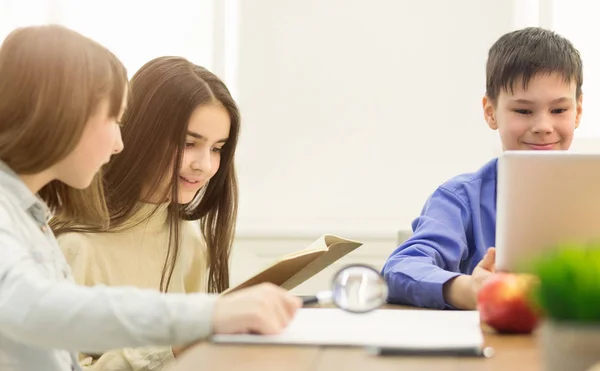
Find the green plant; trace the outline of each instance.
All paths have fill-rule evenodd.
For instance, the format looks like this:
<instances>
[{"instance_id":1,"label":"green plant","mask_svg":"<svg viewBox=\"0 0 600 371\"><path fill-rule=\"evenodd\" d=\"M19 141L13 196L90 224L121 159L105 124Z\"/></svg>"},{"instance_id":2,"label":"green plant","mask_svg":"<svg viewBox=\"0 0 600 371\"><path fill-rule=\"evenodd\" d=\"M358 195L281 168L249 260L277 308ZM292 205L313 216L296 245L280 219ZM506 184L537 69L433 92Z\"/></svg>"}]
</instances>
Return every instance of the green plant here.
<instances>
[{"instance_id":1,"label":"green plant","mask_svg":"<svg viewBox=\"0 0 600 371\"><path fill-rule=\"evenodd\" d=\"M600 242L595 242L584 245L571 243L560 244L554 249L537 258L531 266L531 272L539 278L539 284L535 286L532 293L534 302L543 312L546 317L559 321L580 322L600 322Z\"/></svg>"}]
</instances>

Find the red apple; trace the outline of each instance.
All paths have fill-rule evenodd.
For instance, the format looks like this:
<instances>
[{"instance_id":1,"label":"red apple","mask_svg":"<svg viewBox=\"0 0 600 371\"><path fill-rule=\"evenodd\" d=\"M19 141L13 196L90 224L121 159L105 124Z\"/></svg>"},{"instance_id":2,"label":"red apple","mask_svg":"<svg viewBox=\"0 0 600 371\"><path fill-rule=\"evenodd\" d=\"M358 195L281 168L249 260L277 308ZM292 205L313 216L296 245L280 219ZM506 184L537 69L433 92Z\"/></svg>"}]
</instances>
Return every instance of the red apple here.
<instances>
[{"instance_id":1,"label":"red apple","mask_svg":"<svg viewBox=\"0 0 600 371\"><path fill-rule=\"evenodd\" d=\"M519 333L523 334L530 333L536 328L539 318L539 313L533 306L529 298L529 294L531 287L536 281L532 276L509 273L496 273L494 276L484 283L478 294L478 309L480 313L481 319L484 323L501 333Z\"/></svg>"}]
</instances>

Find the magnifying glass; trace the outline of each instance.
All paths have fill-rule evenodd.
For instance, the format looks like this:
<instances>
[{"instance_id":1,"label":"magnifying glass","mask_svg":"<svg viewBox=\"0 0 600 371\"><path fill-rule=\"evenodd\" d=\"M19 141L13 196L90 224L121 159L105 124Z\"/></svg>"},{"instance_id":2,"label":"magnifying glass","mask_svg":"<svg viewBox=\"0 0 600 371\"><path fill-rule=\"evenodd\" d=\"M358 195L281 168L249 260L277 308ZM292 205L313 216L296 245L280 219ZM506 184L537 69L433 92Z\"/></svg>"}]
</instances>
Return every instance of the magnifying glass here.
<instances>
[{"instance_id":1,"label":"magnifying glass","mask_svg":"<svg viewBox=\"0 0 600 371\"><path fill-rule=\"evenodd\" d=\"M379 272L370 266L359 264L354 264L345 267L338 271L334 276L331 290L318 292L315 296L311 296L303 298L303 305L318 303L319 304L327 304L332 303L341 309L354 313L365 313L376 309L382 306L386 302L388 294L388 288L387 284Z\"/></svg>"}]
</instances>

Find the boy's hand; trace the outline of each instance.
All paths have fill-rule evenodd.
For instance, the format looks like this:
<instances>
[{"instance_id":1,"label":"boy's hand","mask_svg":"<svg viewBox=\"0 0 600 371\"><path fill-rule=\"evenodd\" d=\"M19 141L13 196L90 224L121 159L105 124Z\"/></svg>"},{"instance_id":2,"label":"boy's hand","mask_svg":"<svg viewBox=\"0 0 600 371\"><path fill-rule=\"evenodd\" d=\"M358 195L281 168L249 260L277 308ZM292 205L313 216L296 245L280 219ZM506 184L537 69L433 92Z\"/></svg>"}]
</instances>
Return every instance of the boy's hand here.
<instances>
[{"instance_id":1,"label":"boy's hand","mask_svg":"<svg viewBox=\"0 0 600 371\"><path fill-rule=\"evenodd\" d=\"M482 286L495 272L495 248L493 247L488 249L486 254L473 271L472 275L461 275L454 278L446 283L443 288L444 299L455 308L467 310L475 310L477 306L477 296Z\"/></svg>"},{"instance_id":2,"label":"boy's hand","mask_svg":"<svg viewBox=\"0 0 600 371\"><path fill-rule=\"evenodd\" d=\"M471 276L472 278L473 291L475 300L476 301L478 293L483 285L495 272L495 247L490 247L483 258L475 268Z\"/></svg>"},{"instance_id":3,"label":"boy's hand","mask_svg":"<svg viewBox=\"0 0 600 371\"><path fill-rule=\"evenodd\" d=\"M218 298L214 309L213 326L213 332L217 334L247 333L270 334L278 334L289 325L296 312L302 305L302 300L276 285L265 283L241 290Z\"/></svg>"}]
</instances>

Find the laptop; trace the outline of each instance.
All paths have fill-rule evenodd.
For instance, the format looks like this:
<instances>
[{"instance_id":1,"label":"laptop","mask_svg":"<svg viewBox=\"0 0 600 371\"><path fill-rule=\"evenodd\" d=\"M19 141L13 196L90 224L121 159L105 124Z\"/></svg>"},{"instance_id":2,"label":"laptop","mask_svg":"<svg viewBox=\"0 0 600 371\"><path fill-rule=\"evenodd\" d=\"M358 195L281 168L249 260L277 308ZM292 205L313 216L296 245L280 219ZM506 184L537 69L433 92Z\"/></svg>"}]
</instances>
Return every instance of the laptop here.
<instances>
[{"instance_id":1,"label":"laptop","mask_svg":"<svg viewBox=\"0 0 600 371\"><path fill-rule=\"evenodd\" d=\"M559 243L583 243L593 240L600 240L600 154L571 153L564 151L506 151L498 159L496 246L496 270L519 273L527 271L526 265L533 259Z\"/></svg>"}]
</instances>

